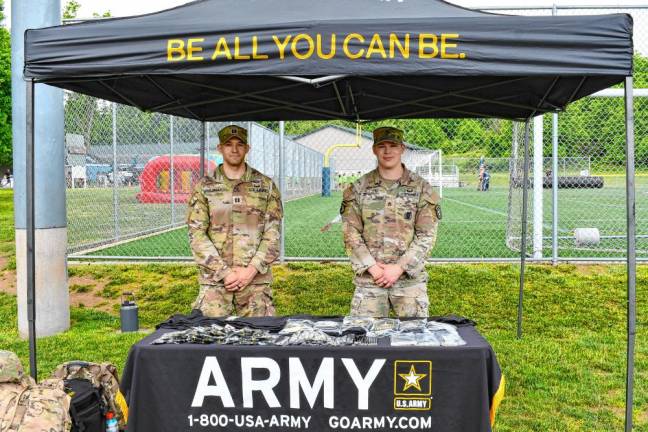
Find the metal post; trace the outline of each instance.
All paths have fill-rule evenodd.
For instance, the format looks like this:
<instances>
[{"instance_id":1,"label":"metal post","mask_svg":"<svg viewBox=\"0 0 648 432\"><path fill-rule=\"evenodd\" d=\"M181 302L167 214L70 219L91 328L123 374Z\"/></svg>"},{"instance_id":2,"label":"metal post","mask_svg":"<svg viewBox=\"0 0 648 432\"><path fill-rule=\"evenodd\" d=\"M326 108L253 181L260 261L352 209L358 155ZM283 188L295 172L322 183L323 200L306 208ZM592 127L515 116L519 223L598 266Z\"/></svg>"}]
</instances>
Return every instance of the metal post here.
<instances>
[{"instance_id":1,"label":"metal post","mask_svg":"<svg viewBox=\"0 0 648 432\"><path fill-rule=\"evenodd\" d=\"M543 131L544 115L535 116L533 131L534 135L533 152L533 257L536 259L542 258L543 252L543 218L544 214L543 197Z\"/></svg>"},{"instance_id":2,"label":"metal post","mask_svg":"<svg viewBox=\"0 0 648 432\"><path fill-rule=\"evenodd\" d=\"M282 202L282 207L284 207L285 197L285 151L284 147L285 141L285 125L284 121L279 121L279 133L280 137L279 146L279 185ZM283 263L285 262L285 215L281 222L280 251L280 262Z\"/></svg>"},{"instance_id":3,"label":"metal post","mask_svg":"<svg viewBox=\"0 0 648 432\"><path fill-rule=\"evenodd\" d=\"M211 130L210 123L206 121L205 126L205 174L206 176L210 175L209 171L210 163L209 164L210 158L210 145L211 135L210 137Z\"/></svg>"},{"instance_id":4,"label":"metal post","mask_svg":"<svg viewBox=\"0 0 648 432\"><path fill-rule=\"evenodd\" d=\"M552 119L552 261L553 265L557 265L558 261L558 225L559 221L558 216L558 114L553 112Z\"/></svg>"},{"instance_id":5,"label":"metal post","mask_svg":"<svg viewBox=\"0 0 648 432\"><path fill-rule=\"evenodd\" d=\"M522 323L523 301L523 297L525 277L527 226L527 220L528 216L527 212L528 204L528 187L529 177L528 173L529 169L529 139L530 119L527 119L525 123L524 148L523 181L522 187L523 192L522 215L522 228L520 254L520 276L517 325L517 337L522 338Z\"/></svg>"},{"instance_id":6,"label":"metal post","mask_svg":"<svg viewBox=\"0 0 648 432\"><path fill-rule=\"evenodd\" d=\"M175 213L176 209L175 204L175 182L174 159L174 116L170 116L170 132L169 136L170 140L170 184L171 206L171 225L173 226L175 223Z\"/></svg>"},{"instance_id":7,"label":"metal post","mask_svg":"<svg viewBox=\"0 0 648 432\"><path fill-rule=\"evenodd\" d=\"M120 237L119 214L119 205L117 185L119 180L119 172L117 164L117 104L113 102L112 111L112 121L113 143L113 182L113 207L114 229L114 237L117 241Z\"/></svg>"},{"instance_id":8,"label":"metal post","mask_svg":"<svg viewBox=\"0 0 648 432\"><path fill-rule=\"evenodd\" d=\"M263 164L263 173L267 175L269 175L270 171L268 168L267 163L269 158L264 155L268 154L266 153L265 132L262 128L260 131L261 136L262 150L261 148L262 152L261 154L265 156L262 158ZM274 164L272 164L272 174L274 174Z\"/></svg>"},{"instance_id":9,"label":"metal post","mask_svg":"<svg viewBox=\"0 0 648 432\"><path fill-rule=\"evenodd\" d=\"M257 148L255 152L255 146L252 140L252 127L253 123L249 121L248 121L246 126L247 128L248 138L248 142L250 149L250 153L245 157L249 165L250 161L250 157L255 163L254 164L254 168L259 169L260 169L260 164L257 163L257 159L256 155L259 153L255 153L259 150ZM255 156L255 157L251 157L252 152L254 152Z\"/></svg>"},{"instance_id":10,"label":"metal post","mask_svg":"<svg viewBox=\"0 0 648 432\"><path fill-rule=\"evenodd\" d=\"M201 179L205 176L205 158L206 140L207 136L206 129L206 123L202 122L201 136L200 155L200 166L199 173Z\"/></svg>"},{"instance_id":11,"label":"metal post","mask_svg":"<svg viewBox=\"0 0 648 432\"><path fill-rule=\"evenodd\" d=\"M631 76L625 78L625 106L626 128L626 184L627 228L627 294L628 298L627 311L627 366L625 432L631 432L633 425L632 415L633 409L634 365L634 350L636 330L636 236L635 213L635 160L633 90L633 78Z\"/></svg>"},{"instance_id":12,"label":"metal post","mask_svg":"<svg viewBox=\"0 0 648 432\"><path fill-rule=\"evenodd\" d=\"M439 153L439 197L442 198L443 196L443 166L442 151L440 148Z\"/></svg>"},{"instance_id":13,"label":"metal post","mask_svg":"<svg viewBox=\"0 0 648 432\"><path fill-rule=\"evenodd\" d=\"M519 136L519 126L518 122L513 122L513 148L512 155L513 165L511 168L513 172L517 172L518 167L519 151L519 144L518 140Z\"/></svg>"},{"instance_id":14,"label":"metal post","mask_svg":"<svg viewBox=\"0 0 648 432\"><path fill-rule=\"evenodd\" d=\"M26 84L26 203L26 229L27 245L26 249L27 255L27 306L30 359L30 375L37 381L36 322L35 273L35 209L34 200L35 196L34 143L34 98L35 83L33 79L29 79Z\"/></svg>"}]
</instances>

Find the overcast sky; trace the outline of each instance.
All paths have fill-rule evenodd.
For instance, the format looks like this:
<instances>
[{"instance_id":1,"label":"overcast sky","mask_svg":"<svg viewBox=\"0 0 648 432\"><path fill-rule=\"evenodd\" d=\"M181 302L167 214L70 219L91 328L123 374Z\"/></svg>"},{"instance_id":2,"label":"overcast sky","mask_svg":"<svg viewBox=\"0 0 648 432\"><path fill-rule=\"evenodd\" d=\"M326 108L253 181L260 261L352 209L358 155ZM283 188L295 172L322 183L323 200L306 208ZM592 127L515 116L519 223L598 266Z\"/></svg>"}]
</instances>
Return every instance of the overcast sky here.
<instances>
[{"instance_id":1,"label":"overcast sky","mask_svg":"<svg viewBox=\"0 0 648 432\"><path fill-rule=\"evenodd\" d=\"M185 0L112 0L108 1L104 0L77 0L81 5L78 17L83 18L91 17L94 12L98 13L102 13L109 10L113 16L127 16L153 12L166 9L189 2ZM621 1L611 0L530 0L527 2L522 2L519 0L454 0L450 2L463 6L475 8L487 8L487 6L508 6L515 7L525 3L534 6L550 6L554 4L561 5L648 5L647 0L625 0ZM7 26L10 27L10 12L11 8L10 3L23 0L5 0L7 11ZM66 2L66 0L61 0L62 7Z\"/></svg>"}]
</instances>

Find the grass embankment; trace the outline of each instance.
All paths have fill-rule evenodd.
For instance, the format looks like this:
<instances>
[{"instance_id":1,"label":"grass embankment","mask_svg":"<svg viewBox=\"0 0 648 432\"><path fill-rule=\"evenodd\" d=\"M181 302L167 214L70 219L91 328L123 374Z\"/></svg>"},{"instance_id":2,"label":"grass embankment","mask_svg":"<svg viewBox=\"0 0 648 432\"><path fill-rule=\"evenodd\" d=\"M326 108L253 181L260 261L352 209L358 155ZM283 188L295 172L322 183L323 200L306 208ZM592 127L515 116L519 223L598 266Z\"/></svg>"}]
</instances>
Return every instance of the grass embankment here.
<instances>
[{"instance_id":1,"label":"grass embankment","mask_svg":"<svg viewBox=\"0 0 648 432\"><path fill-rule=\"evenodd\" d=\"M476 319L479 329L493 345L508 381L506 398L498 417L497 431L605 431L622 429L623 419L625 358L625 270L623 266L533 266L529 268L525 305L524 338L518 341L515 336L518 273L516 265L446 265L429 267L430 314L457 313ZM97 299L91 307L72 307L72 328L63 334L39 340L40 377L45 377L58 363L77 358L93 361L110 361L123 368L129 348L142 334L118 334L117 302L121 290L133 289L138 297L142 326L150 328L175 312L188 312L197 291L196 273L192 266L168 265L86 265L70 267L73 297L79 293ZM278 314L307 313L330 315L347 313L352 290L350 267L339 264L290 264L276 268L274 288ZM648 293L648 267L640 267L638 281L639 331L637 338L635 411L637 430L648 430L648 339L645 328ZM24 363L28 365L28 344L18 338L16 327L16 302L13 296L0 293L0 347L18 352Z\"/></svg>"}]
</instances>

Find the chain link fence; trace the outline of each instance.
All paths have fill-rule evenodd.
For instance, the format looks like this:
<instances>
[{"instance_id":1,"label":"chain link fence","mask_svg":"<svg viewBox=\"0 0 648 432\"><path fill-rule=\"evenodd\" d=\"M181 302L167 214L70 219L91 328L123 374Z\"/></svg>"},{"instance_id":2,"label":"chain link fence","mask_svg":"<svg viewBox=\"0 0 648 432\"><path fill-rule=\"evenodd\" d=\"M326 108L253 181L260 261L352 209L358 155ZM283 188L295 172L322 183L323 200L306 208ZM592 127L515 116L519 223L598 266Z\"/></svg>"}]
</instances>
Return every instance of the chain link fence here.
<instances>
[{"instance_id":1,"label":"chain link fence","mask_svg":"<svg viewBox=\"0 0 648 432\"><path fill-rule=\"evenodd\" d=\"M87 256L136 259L144 257L174 259L184 259L190 255L185 224L186 204L195 183L205 174L212 174L222 159L216 150L219 129L232 123L208 123L203 130L202 122L154 113L144 113L132 107L115 104L74 93L67 93L65 97L66 162L65 169L67 184L68 253L72 256ZM321 154L287 138L284 143L285 200L293 200L321 192L323 158ZM238 125L248 129L251 150L247 157L248 164L271 177L278 185L280 176L280 135L262 125L246 122Z\"/></svg>"},{"instance_id":2,"label":"chain link fence","mask_svg":"<svg viewBox=\"0 0 648 432\"><path fill-rule=\"evenodd\" d=\"M398 120L363 124L359 131L356 124L340 121L323 122L315 121L286 122L283 146L278 122L238 124L248 129L251 148L247 163L272 178L282 189L285 205L283 238L285 260L345 259L339 210L343 189L377 165L371 148L373 128L388 125L404 129L407 149L403 159L407 167L427 179L442 197L443 217L431 260L511 260L519 256L521 233L524 124L499 119L449 119L445 120ZM184 219L188 195L201 174L201 153L204 146L204 171L209 174L223 160L216 150L218 130L229 123L201 123L196 121L149 113L68 92L65 98L66 160L69 255L73 258L149 259L188 260L190 256ZM527 254L537 259L623 259L625 251L625 131L623 97L620 88L604 96L589 97L572 104L563 114L543 116L541 129L530 128L530 147ZM648 259L648 155L648 98L640 96L635 98L635 110L638 259ZM494 12L526 15L632 13L635 24L635 89L648 87L648 8L562 8L490 9Z\"/></svg>"}]
</instances>

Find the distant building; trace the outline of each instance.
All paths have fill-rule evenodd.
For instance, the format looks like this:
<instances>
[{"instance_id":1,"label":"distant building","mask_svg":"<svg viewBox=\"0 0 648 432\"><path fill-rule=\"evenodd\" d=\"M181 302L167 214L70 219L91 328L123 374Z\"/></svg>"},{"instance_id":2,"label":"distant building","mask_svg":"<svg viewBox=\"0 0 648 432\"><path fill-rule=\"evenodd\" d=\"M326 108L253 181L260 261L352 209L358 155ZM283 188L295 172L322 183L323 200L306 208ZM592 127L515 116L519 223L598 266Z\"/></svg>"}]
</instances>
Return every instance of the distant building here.
<instances>
[{"instance_id":1,"label":"distant building","mask_svg":"<svg viewBox=\"0 0 648 432\"><path fill-rule=\"evenodd\" d=\"M373 132L366 131L361 133L360 148L346 147L334 149L331 158L331 165L335 173L341 175L352 175L363 174L372 170L376 167L376 159L372 151L373 139ZM334 125L327 125L310 132L291 138L296 142L324 154L332 146L338 144L354 144L356 140L356 133L355 129ZM402 160L409 169L414 170L429 162L436 160L438 152L411 144L405 143L407 149Z\"/></svg>"}]
</instances>

